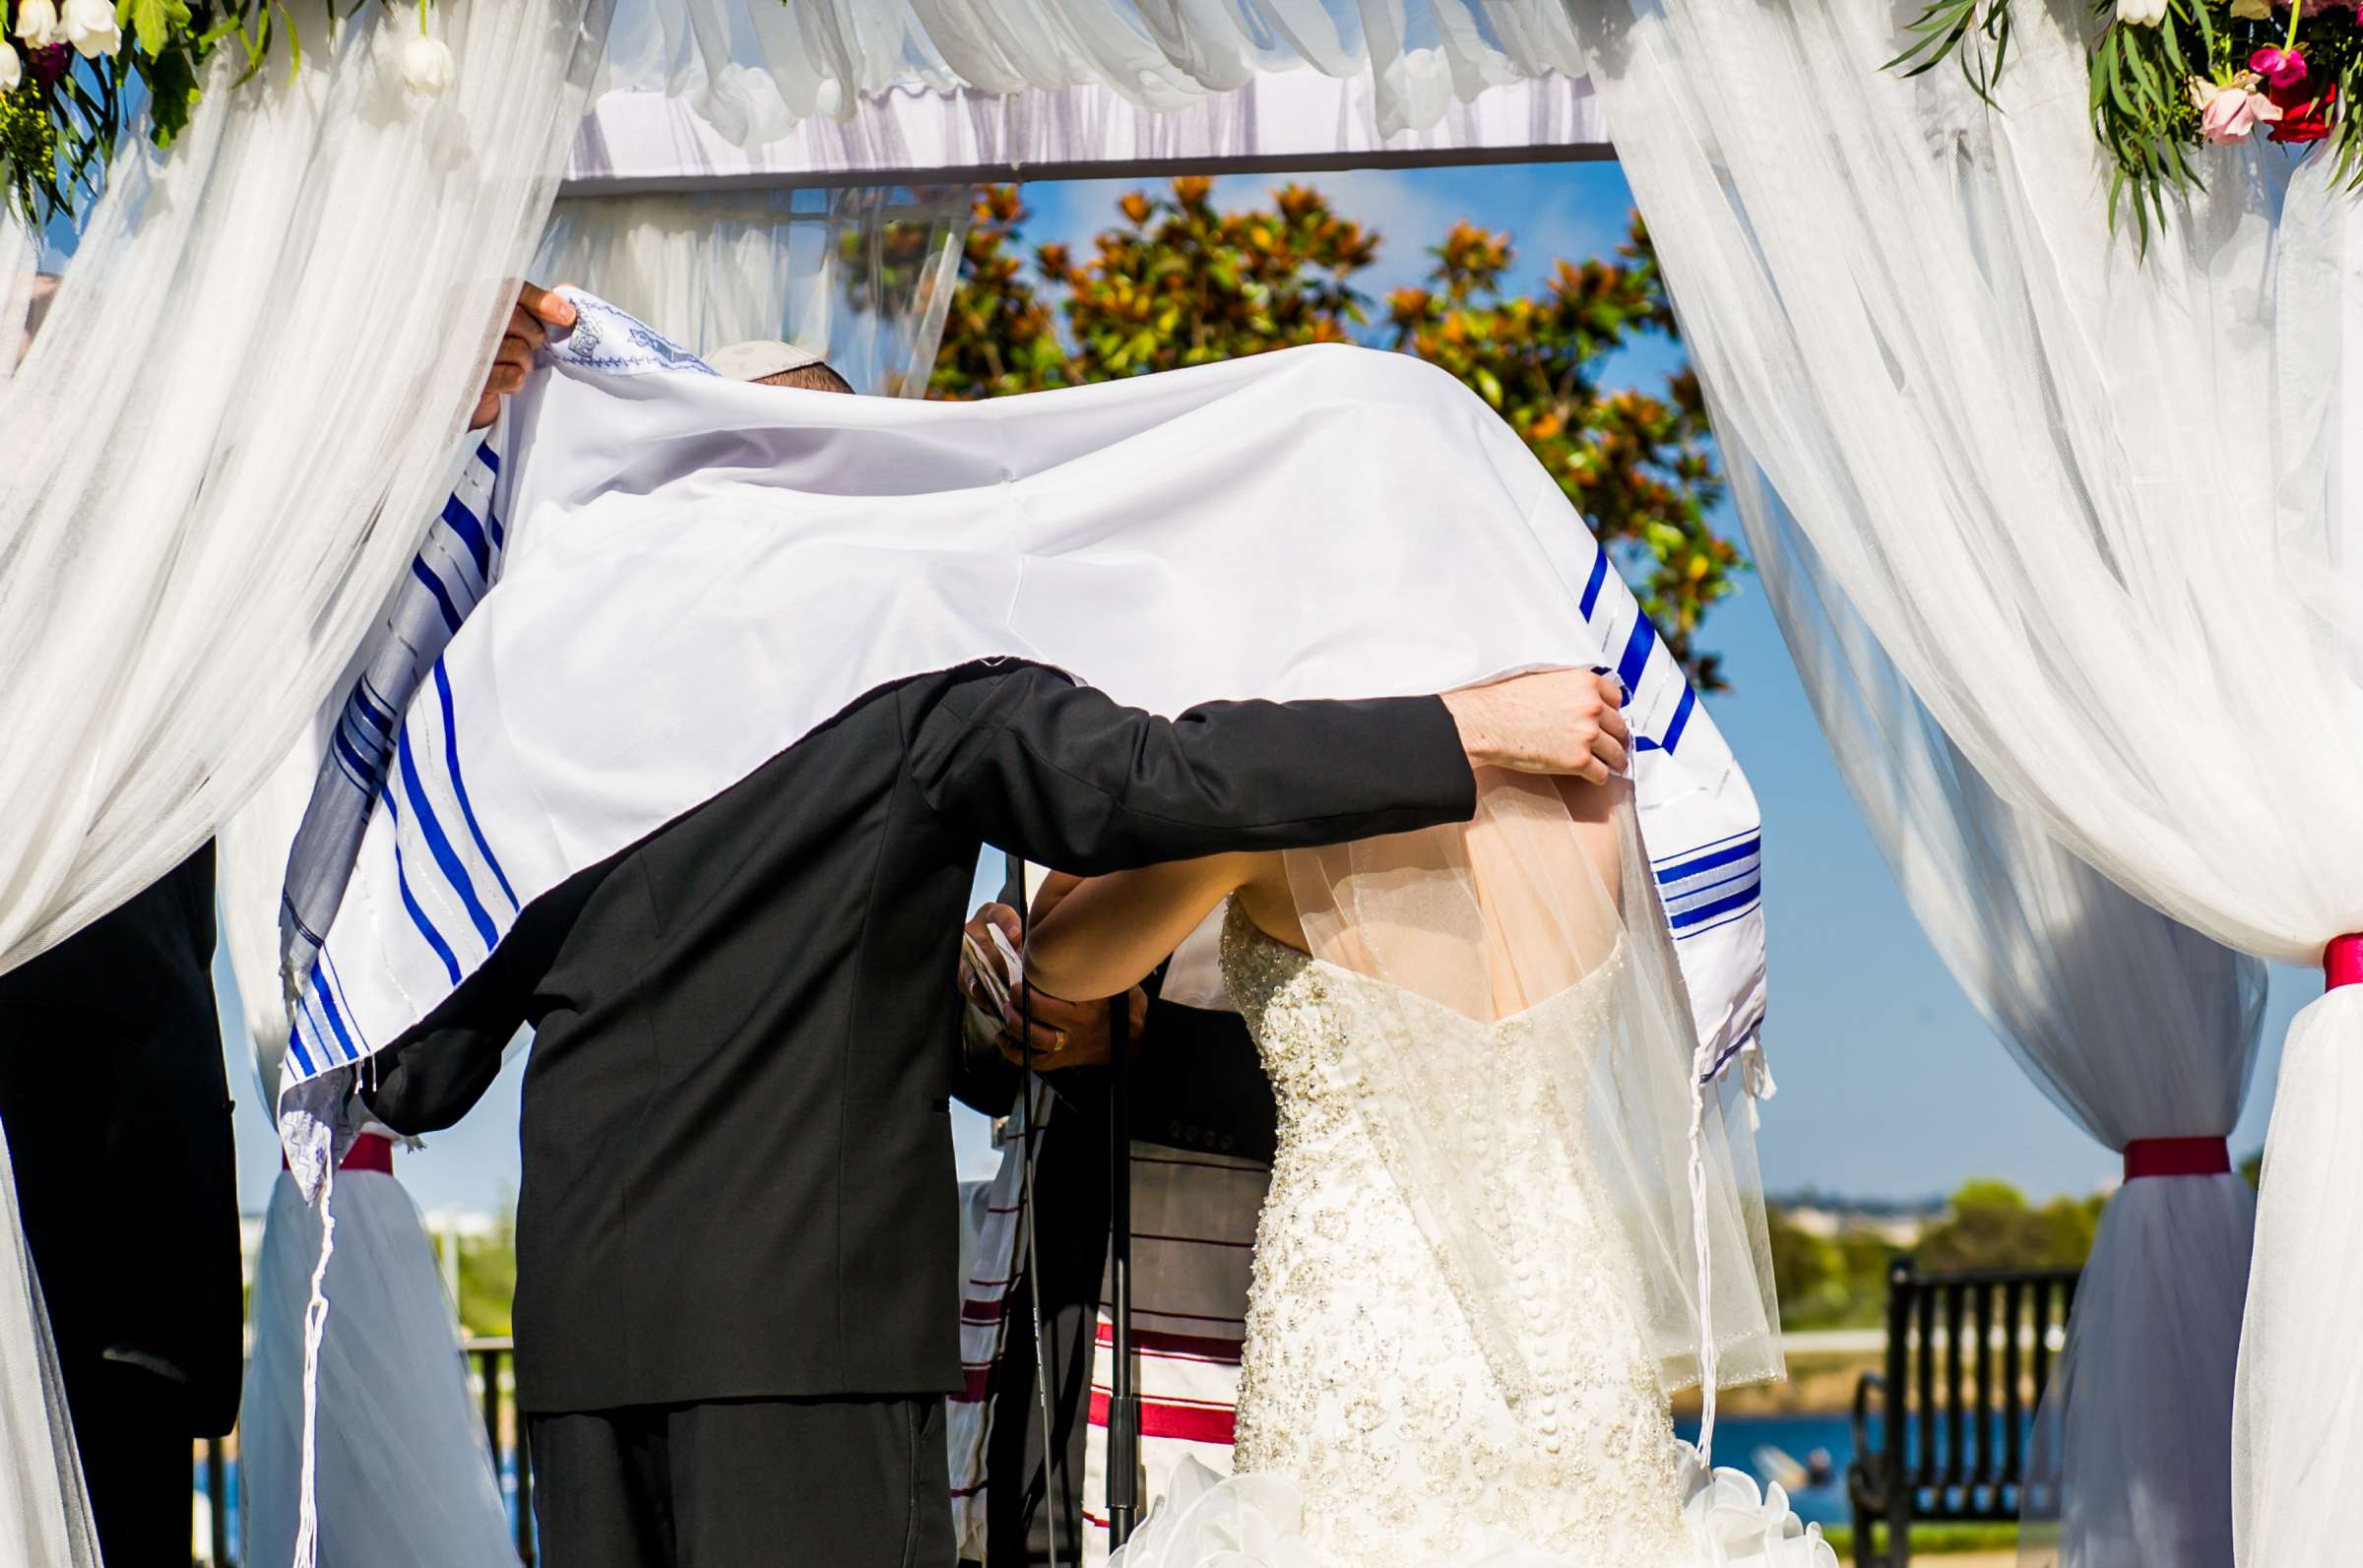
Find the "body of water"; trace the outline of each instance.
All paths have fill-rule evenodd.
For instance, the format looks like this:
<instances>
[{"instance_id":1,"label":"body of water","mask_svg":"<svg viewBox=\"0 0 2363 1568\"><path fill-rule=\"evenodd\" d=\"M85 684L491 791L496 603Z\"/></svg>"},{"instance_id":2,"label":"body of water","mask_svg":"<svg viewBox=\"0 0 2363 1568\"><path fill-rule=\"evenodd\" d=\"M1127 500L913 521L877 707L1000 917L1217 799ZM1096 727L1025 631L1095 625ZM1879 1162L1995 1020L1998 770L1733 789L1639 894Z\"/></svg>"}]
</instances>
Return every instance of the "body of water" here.
<instances>
[{"instance_id":1,"label":"body of water","mask_svg":"<svg viewBox=\"0 0 2363 1568\"><path fill-rule=\"evenodd\" d=\"M1778 1481L1789 1489L1791 1505L1801 1520L1828 1525L1850 1522L1845 1493L1845 1471L1853 1456L1851 1421L1843 1414L1801 1414L1793 1415L1718 1415L1712 1459L1715 1466L1748 1472L1760 1483ZM1677 1421L1677 1435L1694 1444L1699 1431L1696 1419ZM1797 1485L1794 1468L1806 1468L1815 1473L1811 1484Z\"/></svg>"}]
</instances>

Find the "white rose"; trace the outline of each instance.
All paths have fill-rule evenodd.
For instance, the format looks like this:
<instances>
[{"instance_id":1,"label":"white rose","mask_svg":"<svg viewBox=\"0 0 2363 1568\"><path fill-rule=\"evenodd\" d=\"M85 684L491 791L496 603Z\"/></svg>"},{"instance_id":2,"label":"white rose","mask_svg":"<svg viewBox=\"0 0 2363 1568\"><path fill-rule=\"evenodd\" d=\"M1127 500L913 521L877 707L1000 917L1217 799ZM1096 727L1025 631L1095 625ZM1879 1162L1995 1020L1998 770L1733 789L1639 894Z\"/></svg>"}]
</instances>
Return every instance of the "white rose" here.
<instances>
[{"instance_id":1,"label":"white rose","mask_svg":"<svg viewBox=\"0 0 2363 1568\"><path fill-rule=\"evenodd\" d=\"M15 46L0 42L0 94L13 93L22 83L24 76L22 60Z\"/></svg>"},{"instance_id":2,"label":"white rose","mask_svg":"<svg viewBox=\"0 0 2363 1568\"><path fill-rule=\"evenodd\" d=\"M41 48L58 41L58 15L55 0L22 0L18 13L17 35L30 48Z\"/></svg>"},{"instance_id":3,"label":"white rose","mask_svg":"<svg viewBox=\"0 0 2363 1568\"><path fill-rule=\"evenodd\" d=\"M455 62L450 48L440 40L421 33L410 38L402 48L401 71L405 85L413 91L429 94L440 94L451 86L455 78Z\"/></svg>"},{"instance_id":4,"label":"white rose","mask_svg":"<svg viewBox=\"0 0 2363 1568\"><path fill-rule=\"evenodd\" d=\"M2162 22L2167 8L2167 0L2116 0L2115 16L2118 23L2157 28Z\"/></svg>"},{"instance_id":5,"label":"white rose","mask_svg":"<svg viewBox=\"0 0 2363 1568\"><path fill-rule=\"evenodd\" d=\"M119 51L122 42L113 0L65 0L62 21L62 36L86 59L100 55L113 56Z\"/></svg>"}]
</instances>

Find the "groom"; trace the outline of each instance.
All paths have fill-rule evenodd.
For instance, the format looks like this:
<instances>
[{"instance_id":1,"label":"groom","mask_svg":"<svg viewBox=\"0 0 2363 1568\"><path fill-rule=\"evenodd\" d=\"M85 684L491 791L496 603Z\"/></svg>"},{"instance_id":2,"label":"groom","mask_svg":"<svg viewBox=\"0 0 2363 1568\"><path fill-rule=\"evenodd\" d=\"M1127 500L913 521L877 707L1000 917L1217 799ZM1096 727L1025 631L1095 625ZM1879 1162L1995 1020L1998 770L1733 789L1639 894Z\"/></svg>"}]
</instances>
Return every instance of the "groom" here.
<instances>
[{"instance_id":1,"label":"groom","mask_svg":"<svg viewBox=\"0 0 2363 1568\"><path fill-rule=\"evenodd\" d=\"M1083 873L1237 849L1316 846L1468 818L1476 764L1603 778L1624 765L1627 735L1611 682L1587 673L1535 674L1439 698L1206 705L1169 721L1128 709L1043 666L998 660L895 681L868 693L740 782L532 904L481 971L389 1051L367 1100L376 1117L406 1133L447 1126L480 1095L519 1025L538 1031L524 1089L515 1327L519 1404L529 1417L542 1543L552 1568L799 1563L849 1568L951 1561L942 1397L961 1381L954 1324L956 1234L947 1102L959 1002L935 977L952 972L964 893L984 843ZM512 391L543 325L523 310L484 396Z\"/></svg>"}]
</instances>

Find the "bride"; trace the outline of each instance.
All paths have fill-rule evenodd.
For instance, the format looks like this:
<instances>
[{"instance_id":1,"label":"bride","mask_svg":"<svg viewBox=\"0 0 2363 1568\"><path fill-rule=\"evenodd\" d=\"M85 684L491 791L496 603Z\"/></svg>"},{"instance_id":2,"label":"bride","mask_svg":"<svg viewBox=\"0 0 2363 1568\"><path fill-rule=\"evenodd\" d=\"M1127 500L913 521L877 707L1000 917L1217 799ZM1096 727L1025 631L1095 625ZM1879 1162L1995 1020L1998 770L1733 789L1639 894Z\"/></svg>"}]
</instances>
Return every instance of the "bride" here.
<instances>
[{"instance_id":1,"label":"bride","mask_svg":"<svg viewBox=\"0 0 2363 1568\"><path fill-rule=\"evenodd\" d=\"M1711 1472L1670 1429L1669 1392L1693 1381L1713 1387L1777 1371L1776 1326L1762 1289L1759 1206L1745 1199L1733 1164L1746 1157L1692 1094L1691 1019L1634 821L1629 786L1486 772L1472 823L1315 851L1232 855L1051 885L1038 907L1026 956L1029 983L1061 997L1096 998L1125 991L1224 901L1223 975L1257 1043L1279 1102L1279 1147L1256 1237L1232 1479L1188 1466L1117 1560L1128 1568L1354 1568L1373 1563L1532 1568L1750 1563L1768 1568L1836 1568L1831 1548L1743 1474Z\"/></svg>"}]
</instances>

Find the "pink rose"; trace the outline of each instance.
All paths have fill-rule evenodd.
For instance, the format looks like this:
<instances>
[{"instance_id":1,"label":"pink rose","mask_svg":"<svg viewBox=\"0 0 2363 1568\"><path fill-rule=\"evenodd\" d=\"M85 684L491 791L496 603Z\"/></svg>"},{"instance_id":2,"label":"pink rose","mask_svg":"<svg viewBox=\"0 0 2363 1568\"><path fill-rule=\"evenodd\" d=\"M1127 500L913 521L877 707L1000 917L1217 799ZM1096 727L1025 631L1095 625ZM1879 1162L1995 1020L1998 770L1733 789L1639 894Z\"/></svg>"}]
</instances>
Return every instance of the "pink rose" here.
<instances>
[{"instance_id":1,"label":"pink rose","mask_svg":"<svg viewBox=\"0 0 2363 1568\"><path fill-rule=\"evenodd\" d=\"M2304 80L2310 69L2301 49L2259 48L2252 56L2249 66L2274 87L2286 88Z\"/></svg>"},{"instance_id":2,"label":"pink rose","mask_svg":"<svg viewBox=\"0 0 2363 1568\"><path fill-rule=\"evenodd\" d=\"M2202 113L2201 133L2207 141L2221 145L2237 143L2247 139L2260 123L2275 123L2282 117L2282 109L2252 88L2256 78L2248 76L2233 84L2219 84L2194 78L2191 84L2192 100Z\"/></svg>"}]
</instances>

